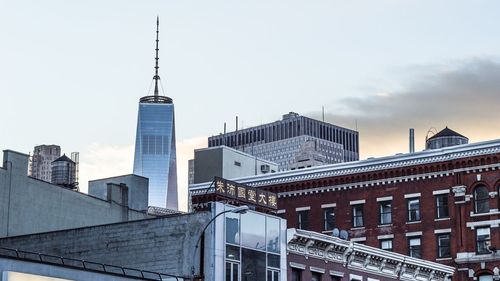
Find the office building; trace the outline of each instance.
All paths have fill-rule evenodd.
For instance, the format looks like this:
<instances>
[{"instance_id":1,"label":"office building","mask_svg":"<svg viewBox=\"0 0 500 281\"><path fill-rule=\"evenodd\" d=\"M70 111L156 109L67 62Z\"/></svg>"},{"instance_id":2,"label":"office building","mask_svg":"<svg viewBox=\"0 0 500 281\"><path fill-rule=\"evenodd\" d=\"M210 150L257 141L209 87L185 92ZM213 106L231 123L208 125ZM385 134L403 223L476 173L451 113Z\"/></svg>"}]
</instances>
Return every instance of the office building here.
<instances>
[{"instance_id":1,"label":"office building","mask_svg":"<svg viewBox=\"0 0 500 281\"><path fill-rule=\"evenodd\" d=\"M282 120L271 123L235 131L208 138L208 147L224 145L250 154L277 163L280 171L289 170L295 162L296 155L301 153L302 146L305 142L314 141L316 151L324 155L325 164L329 164L359 160L359 137L358 132L306 117L295 113L291 112L284 115ZM319 164L319 162L310 162L314 164Z\"/></svg>"},{"instance_id":2,"label":"office building","mask_svg":"<svg viewBox=\"0 0 500 281\"><path fill-rule=\"evenodd\" d=\"M35 146L32 158L32 162L30 166L30 170L29 175L34 178L48 182L51 182L51 175L52 167L51 169L52 162L61 156L61 150L60 146L56 145L38 145L40 146Z\"/></svg>"},{"instance_id":3,"label":"office building","mask_svg":"<svg viewBox=\"0 0 500 281\"><path fill-rule=\"evenodd\" d=\"M351 241L382 249L455 267L456 273L453 280L497 280L500 276L500 256L498 252L500 245L499 214L500 204L500 139L482 142L427 150L419 152L371 159L349 163L343 163L243 178L238 182L278 194L278 214L287 220L289 227L317 232L331 235L335 229L347 230ZM190 185L193 206L201 203L215 191L207 191L208 184Z\"/></svg>"},{"instance_id":4,"label":"office building","mask_svg":"<svg viewBox=\"0 0 500 281\"><path fill-rule=\"evenodd\" d=\"M145 177L149 179L149 205L177 210L178 206L177 179L175 126L174 109L173 100L168 97L159 95L159 80L158 67L159 20L157 20L156 43L156 49L154 84L154 95L146 96L141 98L139 104L135 149L133 173Z\"/></svg>"},{"instance_id":5,"label":"office building","mask_svg":"<svg viewBox=\"0 0 500 281\"><path fill-rule=\"evenodd\" d=\"M200 183L213 181L215 177L220 177L230 179L276 172L278 168L277 164L225 146L219 146L210 148L196 149L194 153L195 158L192 161L192 166L190 166L189 175L193 177L191 183Z\"/></svg>"}]
</instances>

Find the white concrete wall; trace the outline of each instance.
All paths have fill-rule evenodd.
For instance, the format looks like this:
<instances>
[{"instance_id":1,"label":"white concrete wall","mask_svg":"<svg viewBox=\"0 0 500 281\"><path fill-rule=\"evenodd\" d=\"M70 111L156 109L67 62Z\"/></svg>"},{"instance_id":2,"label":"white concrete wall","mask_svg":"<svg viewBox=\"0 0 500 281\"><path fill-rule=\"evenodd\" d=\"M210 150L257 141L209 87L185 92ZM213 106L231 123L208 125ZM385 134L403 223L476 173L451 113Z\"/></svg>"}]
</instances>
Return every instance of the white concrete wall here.
<instances>
[{"instance_id":1,"label":"white concrete wall","mask_svg":"<svg viewBox=\"0 0 500 281\"><path fill-rule=\"evenodd\" d=\"M0 170L0 237L19 235L65 229L104 224L146 218L146 213L134 211L125 206L93 197L32 178L27 176L28 162L28 155L10 151L4 151L3 166Z\"/></svg>"}]
</instances>

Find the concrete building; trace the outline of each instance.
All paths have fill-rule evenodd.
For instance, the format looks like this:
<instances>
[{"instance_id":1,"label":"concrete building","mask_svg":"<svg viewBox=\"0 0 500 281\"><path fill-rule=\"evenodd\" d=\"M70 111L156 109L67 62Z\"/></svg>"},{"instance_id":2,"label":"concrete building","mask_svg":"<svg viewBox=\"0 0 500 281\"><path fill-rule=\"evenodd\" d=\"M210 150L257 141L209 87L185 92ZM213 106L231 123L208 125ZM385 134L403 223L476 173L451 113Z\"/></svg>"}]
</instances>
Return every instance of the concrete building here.
<instances>
[{"instance_id":1,"label":"concrete building","mask_svg":"<svg viewBox=\"0 0 500 281\"><path fill-rule=\"evenodd\" d=\"M100 263L89 261L37 253L5 248L0 248L0 280L3 281L104 281L126 281L149 280L181 281L185 280L184 278L160 273L131 268Z\"/></svg>"},{"instance_id":2,"label":"concrete building","mask_svg":"<svg viewBox=\"0 0 500 281\"><path fill-rule=\"evenodd\" d=\"M220 146L218 147L213 147L200 149L196 149L194 153L193 170L188 173L193 175L193 183L210 182L214 180L214 177L220 177L230 179L256 175L276 172L278 168L277 164L267 160L259 158L225 146Z\"/></svg>"},{"instance_id":3,"label":"concrete building","mask_svg":"<svg viewBox=\"0 0 500 281\"><path fill-rule=\"evenodd\" d=\"M61 156L61 150L60 146L56 145L41 145L35 146L33 151L32 162L30 168L29 175L34 178L48 182L51 182L51 177L52 165L51 167L52 162Z\"/></svg>"},{"instance_id":4,"label":"concrete building","mask_svg":"<svg viewBox=\"0 0 500 281\"><path fill-rule=\"evenodd\" d=\"M64 229L148 218L147 213L128 208L128 201L122 199L127 197L126 186L112 185L113 190L111 198L104 200L42 181L27 176L28 162L29 155L23 154L9 150L3 150L3 165L0 169L0 237L19 235Z\"/></svg>"},{"instance_id":5,"label":"concrete building","mask_svg":"<svg viewBox=\"0 0 500 281\"><path fill-rule=\"evenodd\" d=\"M135 210L142 211L148 211L148 179L144 177L132 174L127 175L118 176L94 180L89 181L88 194L104 200L109 200L111 188L114 185L119 185L126 186L128 190L127 197L128 207Z\"/></svg>"},{"instance_id":6,"label":"concrete building","mask_svg":"<svg viewBox=\"0 0 500 281\"><path fill-rule=\"evenodd\" d=\"M234 281L245 280L260 281L271 275L274 281L286 281L286 222L281 218L249 210L245 214L233 213L235 207L215 202L208 210L187 214L177 214L158 218L96 226L6 238L0 240L0 247L14 248L84 260L90 260L98 263L137 268L142 270L166 273L178 276L183 276L188 279L194 276L196 280L221 280Z\"/></svg>"},{"instance_id":7,"label":"concrete building","mask_svg":"<svg viewBox=\"0 0 500 281\"><path fill-rule=\"evenodd\" d=\"M325 156L327 164L359 160L359 137L358 132L302 116L296 113L291 112L284 115L282 120L271 123L235 131L224 134L213 136L208 139L208 146L211 147L225 145L261 158L276 162L279 166L279 170L281 171L290 169L290 165L294 162L296 154L300 152L302 144L313 139L316 143L317 151Z\"/></svg>"},{"instance_id":8,"label":"concrete building","mask_svg":"<svg viewBox=\"0 0 500 281\"><path fill-rule=\"evenodd\" d=\"M500 278L500 256L496 253L500 246L499 214L500 170L500 139L483 142L378 158L355 162L329 165L239 179L238 182L278 194L278 213L287 220L289 227L329 234L336 228L347 230L352 241L455 267L457 271L453 280L490 280ZM212 195L212 190L207 190L208 184L190 185L193 205L201 203Z\"/></svg>"},{"instance_id":9,"label":"concrete building","mask_svg":"<svg viewBox=\"0 0 500 281\"><path fill-rule=\"evenodd\" d=\"M153 78L155 83L154 95L146 96L141 98L139 104L135 149L133 173L137 175L143 176L149 179L149 205L177 210L178 206L176 154L175 122L173 100L168 97L159 95L158 52L158 35L159 21L157 21L156 56L155 74Z\"/></svg>"}]
</instances>

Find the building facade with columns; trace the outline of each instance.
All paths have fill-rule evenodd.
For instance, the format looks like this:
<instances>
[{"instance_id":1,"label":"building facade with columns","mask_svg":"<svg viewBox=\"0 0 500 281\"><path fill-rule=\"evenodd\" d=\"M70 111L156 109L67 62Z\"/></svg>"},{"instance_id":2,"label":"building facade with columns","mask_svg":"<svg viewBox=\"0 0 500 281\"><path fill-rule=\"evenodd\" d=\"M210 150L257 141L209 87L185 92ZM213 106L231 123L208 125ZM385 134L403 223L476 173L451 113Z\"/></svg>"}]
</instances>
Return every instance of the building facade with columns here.
<instances>
[{"instance_id":1,"label":"building facade with columns","mask_svg":"<svg viewBox=\"0 0 500 281\"><path fill-rule=\"evenodd\" d=\"M347 230L351 241L455 267L456 271L452 280L499 280L500 256L497 250L500 246L500 200L499 196L500 182L500 139L475 143L347 163L343 163L266 175L238 179L234 181L278 193L278 214L286 219L289 227L319 232L329 235L335 228ZM190 185L193 203L197 203L210 196L209 184Z\"/></svg>"}]
</instances>

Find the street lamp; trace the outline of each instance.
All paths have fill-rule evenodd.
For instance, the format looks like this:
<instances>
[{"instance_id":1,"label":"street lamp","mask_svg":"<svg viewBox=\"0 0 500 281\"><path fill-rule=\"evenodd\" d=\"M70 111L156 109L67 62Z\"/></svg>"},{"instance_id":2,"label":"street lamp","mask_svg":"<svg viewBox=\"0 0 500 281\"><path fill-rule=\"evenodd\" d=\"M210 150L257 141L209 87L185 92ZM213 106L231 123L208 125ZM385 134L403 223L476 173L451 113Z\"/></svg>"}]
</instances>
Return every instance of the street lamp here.
<instances>
[{"instance_id":1,"label":"street lamp","mask_svg":"<svg viewBox=\"0 0 500 281\"><path fill-rule=\"evenodd\" d=\"M246 213L249 208L248 206L244 205L245 206L241 206L228 210L219 213L210 220L205 226L203 230L199 236L195 245L195 249L194 249L192 261L193 263L191 270L192 278L192 280L194 280L195 272L195 258L196 252L198 248L198 244L200 243L201 238L208 227L216 218L223 214L228 213L235 213L242 214Z\"/></svg>"}]
</instances>

